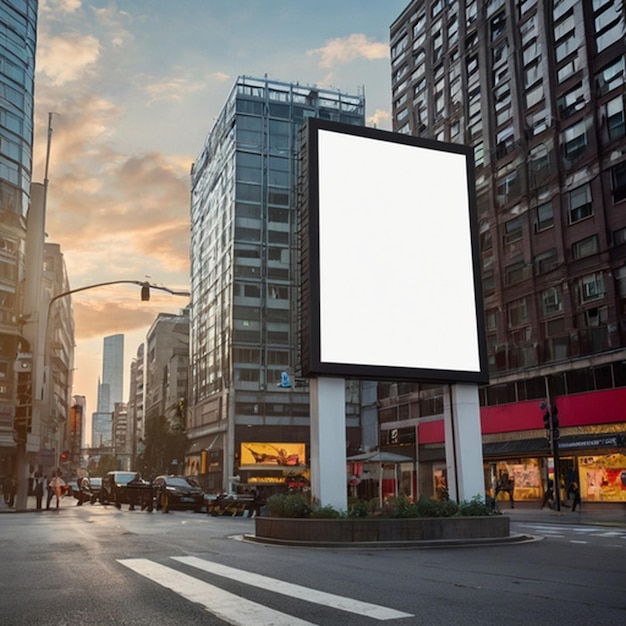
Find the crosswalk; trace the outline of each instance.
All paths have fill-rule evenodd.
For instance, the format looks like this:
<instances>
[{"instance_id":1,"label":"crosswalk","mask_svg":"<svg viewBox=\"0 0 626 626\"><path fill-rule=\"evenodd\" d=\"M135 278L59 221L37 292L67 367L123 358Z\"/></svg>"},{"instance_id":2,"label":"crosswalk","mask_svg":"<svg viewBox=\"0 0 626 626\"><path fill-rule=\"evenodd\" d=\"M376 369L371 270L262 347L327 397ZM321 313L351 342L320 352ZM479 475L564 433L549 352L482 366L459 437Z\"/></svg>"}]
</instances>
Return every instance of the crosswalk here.
<instances>
[{"instance_id":1,"label":"crosswalk","mask_svg":"<svg viewBox=\"0 0 626 626\"><path fill-rule=\"evenodd\" d=\"M626 528L612 528L593 526L562 524L518 523L515 527L527 529L534 534L555 538L563 538L567 539L572 543L585 544L595 538L608 539L612 539L616 541L616 546L626 548Z\"/></svg>"},{"instance_id":2,"label":"crosswalk","mask_svg":"<svg viewBox=\"0 0 626 626\"><path fill-rule=\"evenodd\" d=\"M261 624L271 624L275 626L313 626L312 622L306 621L246 599L171 567L143 558L118 559L118 562L138 574L178 594L188 600L200 605L220 619L236 626L257 626ZM271 592L379 621L384 621L412 617L414 615L383 606L325 592L212 562L201 558L190 556L175 556L171 559L190 568Z\"/></svg>"}]
</instances>

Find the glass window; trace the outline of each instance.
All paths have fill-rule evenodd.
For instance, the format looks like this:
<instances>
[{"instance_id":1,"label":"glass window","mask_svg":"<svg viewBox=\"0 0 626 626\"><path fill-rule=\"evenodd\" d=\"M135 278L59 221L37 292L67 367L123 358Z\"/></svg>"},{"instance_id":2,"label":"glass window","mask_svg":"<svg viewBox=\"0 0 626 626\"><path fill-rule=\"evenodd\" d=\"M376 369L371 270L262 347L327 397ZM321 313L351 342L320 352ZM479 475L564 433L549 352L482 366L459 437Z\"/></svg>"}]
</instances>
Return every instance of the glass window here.
<instances>
[{"instance_id":1,"label":"glass window","mask_svg":"<svg viewBox=\"0 0 626 626\"><path fill-rule=\"evenodd\" d=\"M588 217L593 214L592 198L590 185L588 183L571 191L566 193L566 200L568 208L569 223L572 224Z\"/></svg>"},{"instance_id":2,"label":"glass window","mask_svg":"<svg viewBox=\"0 0 626 626\"><path fill-rule=\"evenodd\" d=\"M534 86L527 90L525 95L526 101L526 107L530 108L534 106L543 100L544 96L544 92L543 83L539 82Z\"/></svg>"},{"instance_id":3,"label":"glass window","mask_svg":"<svg viewBox=\"0 0 626 626\"><path fill-rule=\"evenodd\" d=\"M595 78L601 96L602 95L624 84L625 64L624 55L620 54L620 56L613 61L597 74Z\"/></svg>"},{"instance_id":4,"label":"glass window","mask_svg":"<svg viewBox=\"0 0 626 626\"><path fill-rule=\"evenodd\" d=\"M499 180L497 184L496 197L498 206L504 206L509 202L516 199L519 192L519 185L517 171L512 171Z\"/></svg>"},{"instance_id":5,"label":"glass window","mask_svg":"<svg viewBox=\"0 0 626 626\"><path fill-rule=\"evenodd\" d=\"M507 309L507 314L509 326L517 327L527 323L528 321L528 312L526 298L522 298L508 304Z\"/></svg>"},{"instance_id":6,"label":"glass window","mask_svg":"<svg viewBox=\"0 0 626 626\"><path fill-rule=\"evenodd\" d=\"M580 59L577 53L576 54L567 59L557 70L557 82L562 83L580 69Z\"/></svg>"},{"instance_id":7,"label":"glass window","mask_svg":"<svg viewBox=\"0 0 626 626\"><path fill-rule=\"evenodd\" d=\"M580 259L597 253L599 248L598 235L594 235L573 243L572 246L572 257L575 259Z\"/></svg>"},{"instance_id":8,"label":"glass window","mask_svg":"<svg viewBox=\"0 0 626 626\"><path fill-rule=\"evenodd\" d=\"M606 2L595 14L594 19L594 23L596 34L596 46L597 52L601 52L623 37L624 29L624 13L623 0L613 0L613 2Z\"/></svg>"},{"instance_id":9,"label":"glass window","mask_svg":"<svg viewBox=\"0 0 626 626\"><path fill-rule=\"evenodd\" d=\"M585 107L585 97L582 85L582 83L578 83L575 87L570 90L557 99L558 112L561 119L565 119Z\"/></svg>"},{"instance_id":10,"label":"glass window","mask_svg":"<svg viewBox=\"0 0 626 626\"><path fill-rule=\"evenodd\" d=\"M506 282L507 286L511 286L521 282L527 277L526 264L523 260L519 262L515 263L508 266L505 269Z\"/></svg>"},{"instance_id":11,"label":"glass window","mask_svg":"<svg viewBox=\"0 0 626 626\"><path fill-rule=\"evenodd\" d=\"M505 225L505 243L509 244L519 240L523 238L523 225L521 215L515 218L506 222Z\"/></svg>"},{"instance_id":12,"label":"glass window","mask_svg":"<svg viewBox=\"0 0 626 626\"><path fill-rule=\"evenodd\" d=\"M544 316L550 315L561 312L563 308L563 304L559 287L551 287L541 292L542 312Z\"/></svg>"},{"instance_id":13,"label":"glass window","mask_svg":"<svg viewBox=\"0 0 626 626\"><path fill-rule=\"evenodd\" d=\"M613 202L616 203L626 199L626 161L625 161L611 168Z\"/></svg>"},{"instance_id":14,"label":"glass window","mask_svg":"<svg viewBox=\"0 0 626 626\"><path fill-rule=\"evenodd\" d=\"M536 214L536 230L541 231L553 226L554 222L554 213L551 201L538 206L535 210Z\"/></svg>"},{"instance_id":15,"label":"glass window","mask_svg":"<svg viewBox=\"0 0 626 626\"><path fill-rule=\"evenodd\" d=\"M534 264L536 274L539 275L546 273L554 269L558 266L558 255L556 249L552 249L536 256Z\"/></svg>"},{"instance_id":16,"label":"glass window","mask_svg":"<svg viewBox=\"0 0 626 626\"><path fill-rule=\"evenodd\" d=\"M587 141L586 124L585 120L581 120L581 121L564 130L561 135L564 157L569 160L574 160L584 153L587 148Z\"/></svg>"},{"instance_id":17,"label":"glass window","mask_svg":"<svg viewBox=\"0 0 626 626\"><path fill-rule=\"evenodd\" d=\"M622 137L626 134L625 127L624 100L621 95L605 103L605 115L608 135L610 140Z\"/></svg>"},{"instance_id":18,"label":"glass window","mask_svg":"<svg viewBox=\"0 0 626 626\"><path fill-rule=\"evenodd\" d=\"M600 272L583 277L579 282L579 298L580 302L585 302L604 298L605 294L605 290L603 276Z\"/></svg>"}]
</instances>

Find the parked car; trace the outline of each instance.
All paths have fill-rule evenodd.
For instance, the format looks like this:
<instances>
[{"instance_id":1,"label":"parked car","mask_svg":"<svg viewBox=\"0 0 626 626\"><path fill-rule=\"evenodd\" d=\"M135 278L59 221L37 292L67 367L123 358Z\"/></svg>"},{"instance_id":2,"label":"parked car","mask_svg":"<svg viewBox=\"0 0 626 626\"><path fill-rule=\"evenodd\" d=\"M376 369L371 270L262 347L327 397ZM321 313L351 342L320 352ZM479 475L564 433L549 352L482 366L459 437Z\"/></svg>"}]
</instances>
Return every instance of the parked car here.
<instances>
[{"instance_id":1,"label":"parked car","mask_svg":"<svg viewBox=\"0 0 626 626\"><path fill-rule=\"evenodd\" d=\"M125 471L110 471L103 477L100 498L102 504L112 503L119 509L122 504L129 504L129 510L134 510L135 506L140 506L142 510L152 511L154 506L153 497L153 487L151 482L142 479L140 473Z\"/></svg>"},{"instance_id":2,"label":"parked car","mask_svg":"<svg viewBox=\"0 0 626 626\"><path fill-rule=\"evenodd\" d=\"M186 510L190 509L199 512L203 510L204 504L204 493L202 489L193 479L179 475L160 475L153 482L155 498L157 510L161 510L167 512L172 509Z\"/></svg>"}]
</instances>

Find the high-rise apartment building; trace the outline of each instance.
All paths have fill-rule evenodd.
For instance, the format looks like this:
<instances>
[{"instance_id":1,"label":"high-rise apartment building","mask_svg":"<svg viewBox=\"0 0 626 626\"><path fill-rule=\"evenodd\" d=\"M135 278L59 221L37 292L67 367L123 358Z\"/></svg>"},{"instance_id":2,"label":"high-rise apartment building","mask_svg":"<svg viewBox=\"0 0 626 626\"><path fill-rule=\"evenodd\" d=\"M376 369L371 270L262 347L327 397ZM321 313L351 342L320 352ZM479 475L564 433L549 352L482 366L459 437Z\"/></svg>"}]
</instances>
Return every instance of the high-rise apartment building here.
<instances>
[{"instance_id":1,"label":"high-rise apartment building","mask_svg":"<svg viewBox=\"0 0 626 626\"><path fill-rule=\"evenodd\" d=\"M98 389L97 412L93 414L92 429L92 443L93 447L111 446L113 441L112 426L112 416L116 403L123 403L124 337L123 333L104 337L103 346L102 377L99 382Z\"/></svg>"},{"instance_id":2,"label":"high-rise apartment building","mask_svg":"<svg viewBox=\"0 0 626 626\"><path fill-rule=\"evenodd\" d=\"M16 374L13 366L17 352L30 352L31 346L18 341L23 329L15 322L20 320L23 292L21 286L25 276L25 247L27 215L29 207L32 164L33 122L33 103L37 18L38 4L36 0L6 0L0 4L0 267L0 448L2 463L0 471L3 475L13 473L15 447L13 418L16 401Z\"/></svg>"},{"instance_id":3,"label":"high-rise apartment building","mask_svg":"<svg viewBox=\"0 0 626 626\"><path fill-rule=\"evenodd\" d=\"M297 385L294 376L298 366L296 190L298 162L298 132L306 118L316 116L356 125L364 125L364 97L321 88L246 77L239 77L192 168L191 225L191 281L192 295L191 328L191 411L187 427L192 446L186 464L197 466L207 489L214 491L231 488L234 481L251 485L283 485L303 470L304 462L285 469L255 461L272 450L294 451L292 457L302 459L309 440L309 391ZM348 408L348 441L360 442L360 418L358 412L358 383L354 394L348 396L353 403Z\"/></svg>"},{"instance_id":4,"label":"high-rise apartment building","mask_svg":"<svg viewBox=\"0 0 626 626\"><path fill-rule=\"evenodd\" d=\"M502 0L428 1L412 1L392 25L390 38L394 128L397 132L474 146L477 202L491 384L481 389L481 413L487 485L505 472L516 477L516 494L518 499L538 499L547 474L553 473L540 402L557 405L559 428L555 434L561 450L560 479L565 485L578 476L584 501L626 501L626 451L624 447L626 392L626 20L623 0ZM400 449L415 449L417 436L423 489L432 488L443 463L434 451L443 434L436 421L420 422L419 417L444 411L445 390L395 387L381 391L381 429L383 441Z\"/></svg>"}]
</instances>

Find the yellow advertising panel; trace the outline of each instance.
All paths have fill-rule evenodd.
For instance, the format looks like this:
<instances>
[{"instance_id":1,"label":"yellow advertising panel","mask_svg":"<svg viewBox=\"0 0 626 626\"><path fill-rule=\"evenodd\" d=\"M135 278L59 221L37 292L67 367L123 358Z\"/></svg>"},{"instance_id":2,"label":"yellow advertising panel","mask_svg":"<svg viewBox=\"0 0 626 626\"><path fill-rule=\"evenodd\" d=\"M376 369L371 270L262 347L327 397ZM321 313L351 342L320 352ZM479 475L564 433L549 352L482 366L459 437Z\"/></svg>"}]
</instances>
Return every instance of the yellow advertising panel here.
<instances>
[{"instance_id":1,"label":"yellow advertising panel","mask_svg":"<svg viewBox=\"0 0 626 626\"><path fill-rule=\"evenodd\" d=\"M305 457L306 445L303 443L291 443L245 442L241 444L240 463L240 467L248 466L270 468L274 469L287 468L296 468L306 465L306 455Z\"/></svg>"}]
</instances>

